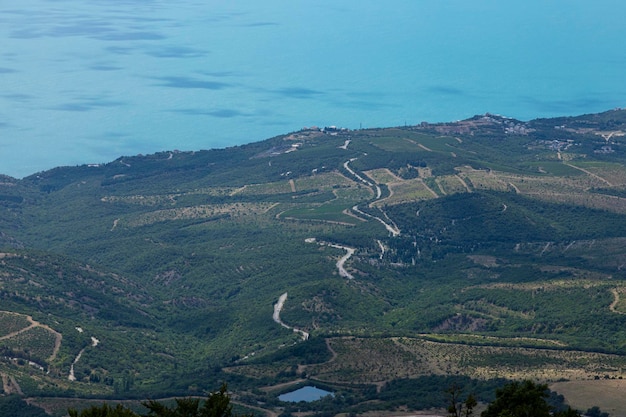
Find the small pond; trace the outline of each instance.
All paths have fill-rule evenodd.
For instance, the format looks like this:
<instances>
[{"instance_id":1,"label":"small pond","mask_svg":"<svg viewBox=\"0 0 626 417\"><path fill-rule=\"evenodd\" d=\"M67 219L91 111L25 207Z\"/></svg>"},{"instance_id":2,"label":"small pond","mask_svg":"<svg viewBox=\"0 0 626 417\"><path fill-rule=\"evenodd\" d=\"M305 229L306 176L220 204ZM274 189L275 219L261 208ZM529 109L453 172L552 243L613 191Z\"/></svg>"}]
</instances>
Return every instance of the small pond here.
<instances>
[{"instance_id":1,"label":"small pond","mask_svg":"<svg viewBox=\"0 0 626 417\"><path fill-rule=\"evenodd\" d=\"M329 395L333 396L334 394L331 392L327 391L311 386L306 386L297 390L287 393L283 394L278 397L280 401L291 402L298 402L302 401L309 402L315 401Z\"/></svg>"}]
</instances>

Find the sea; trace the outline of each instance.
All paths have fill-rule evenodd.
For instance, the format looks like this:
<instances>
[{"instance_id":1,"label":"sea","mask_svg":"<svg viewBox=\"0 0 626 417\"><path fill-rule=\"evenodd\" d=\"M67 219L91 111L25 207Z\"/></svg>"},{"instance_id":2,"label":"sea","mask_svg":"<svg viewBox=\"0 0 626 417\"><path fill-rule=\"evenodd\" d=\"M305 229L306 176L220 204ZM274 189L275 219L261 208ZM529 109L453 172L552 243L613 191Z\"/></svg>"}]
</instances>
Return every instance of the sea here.
<instances>
[{"instance_id":1,"label":"sea","mask_svg":"<svg viewBox=\"0 0 626 417\"><path fill-rule=\"evenodd\" d=\"M0 0L0 173L20 178L57 166L104 163L123 156L171 150L186 151L234 146L313 126L337 126L353 129L457 120L488 112L521 119L599 112L626 105L626 2L619 0L195 0Z\"/></svg>"}]
</instances>

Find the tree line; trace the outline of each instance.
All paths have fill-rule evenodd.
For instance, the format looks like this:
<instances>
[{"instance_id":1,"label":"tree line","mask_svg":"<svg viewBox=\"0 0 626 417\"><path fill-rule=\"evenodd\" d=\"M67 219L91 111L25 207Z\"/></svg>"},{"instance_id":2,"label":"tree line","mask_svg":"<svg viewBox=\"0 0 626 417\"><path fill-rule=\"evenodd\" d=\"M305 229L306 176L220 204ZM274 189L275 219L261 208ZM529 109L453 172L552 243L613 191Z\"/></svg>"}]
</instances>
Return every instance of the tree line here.
<instances>
[{"instance_id":1,"label":"tree line","mask_svg":"<svg viewBox=\"0 0 626 417\"><path fill-rule=\"evenodd\" d=\"M254 414L234 414L225 383L218 391L210 393L205 401L195 398L188 398L176 399L173 406L167 406L160 402L153 400L144 402L143 406L147 408L147 414L139 414L121 404L111 406L105 403L99 406L94 406L80 411L69 409L69 417L252 417ZM529 380L508 383L495 391L495 399L488 404L485 410L481 413L479 417L583 417L582 413L570 407L554 407L549 402L550 392L546 384L539 384ZM448 399L447 417L473 417L478 403L474 394L464 395L459 385L453 385L445 391ZM602 413L598 406L589 409L585 415L596 417L609 417L608 413Z\"/></svg>"}]
</instances>

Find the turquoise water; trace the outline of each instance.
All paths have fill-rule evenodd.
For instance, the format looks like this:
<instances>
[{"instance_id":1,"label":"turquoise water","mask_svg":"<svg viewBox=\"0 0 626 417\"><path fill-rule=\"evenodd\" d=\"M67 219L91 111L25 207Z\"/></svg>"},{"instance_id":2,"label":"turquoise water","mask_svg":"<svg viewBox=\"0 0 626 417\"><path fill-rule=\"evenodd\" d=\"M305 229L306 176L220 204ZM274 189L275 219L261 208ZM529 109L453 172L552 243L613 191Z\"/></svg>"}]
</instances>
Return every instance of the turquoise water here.
<instances>
[{"instance_id":1,"label":"turquoise water","mask_svg":"<svg viewBox=\"0 0 626 417\"><path fill-rule=\"evenodd\" d=\"M333 395L333 393L328 391L323 390L315 387L310 386L306 386L297 390L284 394L283 394L278 397L280 401L289 402L299 402L301 401L310 402L318 400L329 395Z\"/></svg>"},{"instance_id":2,"label":"turquoise water","mask_svg":"<svg viewBox=\"0 0 626 417\"><path fill-rule=\"evenodd\" d=\"M399 125L454 120L488 112L524 119L601 111L626 106L626 24L626 2L619 0L527 0L523 1L469 0L298 0L177 0L0 0L0 173L20 177L55 166L107 162L119 156L168 150L195 150L243 144L313 125L336 125L350 128Z\"/></svg>"}]
</instances>

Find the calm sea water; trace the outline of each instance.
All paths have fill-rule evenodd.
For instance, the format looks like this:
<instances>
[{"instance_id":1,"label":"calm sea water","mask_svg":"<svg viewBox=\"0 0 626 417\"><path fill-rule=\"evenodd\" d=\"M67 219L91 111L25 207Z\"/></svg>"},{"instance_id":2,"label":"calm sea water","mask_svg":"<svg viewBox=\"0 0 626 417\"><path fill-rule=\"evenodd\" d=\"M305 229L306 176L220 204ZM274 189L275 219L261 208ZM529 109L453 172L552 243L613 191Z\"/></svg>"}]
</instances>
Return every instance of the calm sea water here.
<instances>
[{"instance_id":1,"label":"calm sea water","mask_svg":"<svg viewBox=\"0 0 626 417\"><path fill-rule=\"evenodd\" d=\"M313 125L335 125L352 128L399 125L454 120L488 112L524 119L601 111L626 106L626 3L622 0L386 0L174 0L0 0L0 173L20 177L59 165L107 162L119 156L175 149L194 150L242 144Z\"/></svg>"}]
</instances>

